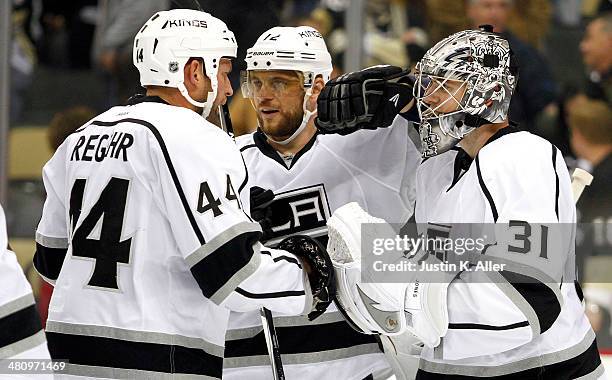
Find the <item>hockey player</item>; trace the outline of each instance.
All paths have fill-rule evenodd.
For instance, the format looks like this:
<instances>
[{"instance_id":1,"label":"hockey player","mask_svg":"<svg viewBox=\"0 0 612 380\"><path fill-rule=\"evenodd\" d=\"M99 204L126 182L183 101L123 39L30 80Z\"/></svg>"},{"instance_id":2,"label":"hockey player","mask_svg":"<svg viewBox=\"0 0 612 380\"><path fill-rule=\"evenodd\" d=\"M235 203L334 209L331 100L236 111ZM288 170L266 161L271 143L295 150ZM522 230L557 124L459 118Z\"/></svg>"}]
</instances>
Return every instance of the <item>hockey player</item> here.
<instances>
[{"instance_id":1,"label":"hockey player","mask_svg":"<svg viewBox=\"0 0 612 380\"><path fill-rule=\"evenodd\" d=\"M44 168L43 177L47 195L42 217L36 233L37 249L34 260L37 271L55 286L47 323L47 336L51 357L68 360L67 374L108 378L221 378L225 332L230 310L247 311L263 307L290 315L309 313L312 308L324 310L331 277L315 260L325 250L310 238L287 238L278 247L292 246L292 253L278 249L266 249L258 242L262 229L243 212L248 205L239 201L248 177L241 155L230 136L204 119L233 92L227 75L236 52L234 36L223 22L204 12L181 9L157 13L148 20L135 37L133 59L147 93L124 106L114 107L93 119L67 138ZM310 269L308 277L301 267L307 262Z\"/></svg>"},{"instance_id":2,"label":"hockey player","mask_svg":"<svg viewBox=\"0 0 612 380\"><path fill-rule=\"evenodd\" d=\"M275 244L288 235L296 233L306 234L327 242L326 222L334 210L347 202L356 201L374 215L383 216L389 220L404 223L412 216L414 204L414 178L420 155L409 139L407 121L399 122L393 128L358 132L345 137L318 134L314 125L317 97L332 72L331 58L321 34L311 27L275 27L263 33L252 48L247 51L247 72L243 74L242 87L245 97L250 99L257 113L258 132L236 138L250 174L244 191L251 189L251 214L264 225L269 244ZM304 317L283 317L278 315L274 318L287 379L331 379L360 380L372 374L376 377L389 368L374 337L360 334L351 329L337 310L331 307L326 314L311 322ZM227 337L224 379L270 379L270 364L266 354L261 323L257 313L232 313Z\"/></svg>"},{"instance_id":3,"label":"hockey player","mask_svg":"<svg viewBox=\"0 0 612 380\"><path fill-rule=\"evenodd\" d=\"M338 291L339 302L347 308L350 319L365 332L388 335L386 348L398 355L399 379L408 347L402 342L407 333L416 334L425 345L421 353L417 379L596 379L605 377L594 334L584 314L579 287L575 285L574 246L576 214L568 172L558 149L547 141L513 126L507 119L508 106L517 81L517 68L513 65L507 41L492 32L489 25L479 30L462 31L444 39L429 50L416 68L415 101L406 102L403 111L418 115L424 160L417 173L416 223L427 223L428 233L444 224L449 235L465 222L475 229L491 227L491 243L470 258L470 265L485 260L505 266L485 272L449 268L441 269L435 283L429 273L410 272L405 275L405 284L368 283L354 280L372 274L371 269L354 264L359 258L358 248L348 249L352 239L359 236L355 220L378 222L352 205L340 210L329 222L330 236L345 236L344 243L327 247L339 268L338 283L353 284ZM326 86L325 95L320 97L318 127L348 133L364 127L373 128L389 125L368 123L369 116L352 107L368 94L368 83L358 81L363 75L354 73ZM421 249L411 260L415 264L446 263L442 257ZM343 100L337 96L349 82L356 90ZM370 103L369 113L376 114L385 110ZM369 83L385 82L384 75L369 79ZM364 293L372 302L364 302Z\"/></svg>"},{"instance_id":4,"label":"hockey player","mask_svg":"<svg viewBox=\"0 0 612 380\"><path fill-rule=\"evenodd\" d=\"M0 205L0 360L3 364L0 379L22 379L31 378L45 380L52 380L54 376L40 374L43 370L36 371L37 375L27 371L27 367L22 369L20 365L30 359L41 365L50 365L50 357L42 327L31 288L15 255L8 246L6 222L4 212Z\"/></svg>"}]
</instances>

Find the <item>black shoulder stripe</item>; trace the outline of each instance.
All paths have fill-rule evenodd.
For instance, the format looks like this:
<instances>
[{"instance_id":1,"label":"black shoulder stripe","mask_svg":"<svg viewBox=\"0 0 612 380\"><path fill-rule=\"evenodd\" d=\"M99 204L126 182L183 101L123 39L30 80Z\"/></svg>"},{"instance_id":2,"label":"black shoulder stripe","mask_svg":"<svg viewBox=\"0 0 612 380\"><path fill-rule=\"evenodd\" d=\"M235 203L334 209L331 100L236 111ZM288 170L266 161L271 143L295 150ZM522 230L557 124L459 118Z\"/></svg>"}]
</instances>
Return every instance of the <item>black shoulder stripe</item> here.
<instances>
[{"instance_id":1,"label":"black shoulder stripe","mask_svg":"<svg viewBox=\"0 0 612 380\"><path fill-rule=\"evenodd\" d=\"M303 296L306 293L303 291L284 291L280 292L260 293L252 293L245 290L239 287L235 289L237 293L247 298L256 299L282 298L287 297Z\"/></svg>"},{"instance_id":2,"label":"black shoulder stripe","mask_svg":"<svg viewBox=\"0 0 612 380\"><path fill-rule=\"evenodd\" d=\"M201 245L204 245L206 242L202 233L189 206L184 192L179 181L178 177L173 165L168 151L164 141L161 135L156 127L150 123L144 120L132 118L128 118L110 122L95 121L90 124L101 126L114 126L121 123L133 123L141 125L150 130L158 142L162 151L163 155L177 191L189 221Z\"/></svg>"},{"instance_id":3,"label":"black shoulder stripe","mask_svg":"<svg viewBox=\"0 0 612 380\"><path fill-rule=\"evenodd\" d=\"M531 277L514 272L506 271L500 271L499 273L513 286L530 305L536 314L540 325L540 333L546 332L554 323L557 319L561 311L561 306L553 290L543 283Z\"/></svg>"},{"instance_id":4,"label":"black shoulder stripe","mask_svg":"<svg viewBox=\"0 0 612 380\"><path fill-rule=\"evenodd\" d=\"M257 147L257 145L255 144L249 144L247 145L246 145L240 148L240 152L242 152L250 148Z\"/></svg>"},{"instance_id":5,"label":"black shoulder stripe","mask_svg":"<svg viewBox=\"0 0 612 380\"><path fill-rule=\"evenodd\" d=\"M220 289L239 271L248 264L254 254L253 245L261 238L261 232L246 232L231 239L191 267L192 274L196 280L205 296L210 298Z\"/></svg>"},{"instance_id":6,"label":"black shoulder stripe","mask_svg":"<svg viewBox=\"0 0 612 380\"><path fill-rule=\"evenodd\" d=\"M33 259L33 263L36 270L43 276L53 281L57 280L63 264L63 262L67 252L67 248L48 248L36 242L36 250Z\"/></svg>"},{"instance_id":7,"label":"black shoulder stripe","mask_svg":"<svg viewBox=\"0 0 612 380\"><path fill-rule=\"evenodd\" d=\"M0 348L16 343L37 333L43 329L39 317L38 312L35 305L31 305L27 307L10 314L0 319Z\"/></svg>"},{"instance_id":8,"label":"black shoulder stripe","mask_svg":"<svg viewBox=\"0 0 612 380\"><path fill-rule=\"evenodd\" d=\"M558 220L559 218L559 179L556 166L557 151L556 147L552 144L551 143L552 151L552 159L553 167L555 174L556 183L555 204L555 212Z\"/></svg>"},{"instance_id":9,"label":"black shoulder stripe","mask_svg":"<svg viewBox=\"0 0 612 380\"><path fill-rule=\"evenodd\" d=\"M479 163L479 156L477 155L475 159L476 163L477 173L479 183L482 190L489 203L493 215L494 221L495 222L497 222L498 217L498 213L495 204L491 195L483 180Z\"/></svg>"},{"instance_id":10,"label":"black shoulder stripe","mask_svg":"<svg viewBox=\"0 0 612 380\"><path fill-rule=\"evenodd\" d=\"M52 358L66 360L72 364L103 367L132 369L177 374L205 375L209 378L221 379L223 359L199 349L175 345L129 341L103 337L47 332L48 347Z\"/></svg>"},{"instance_id":11,"label":"black shoulder stripe","mask_svg":"<svg viewBox=\"0 0 612 380\"><path fill-rule=\"evenodd\" d=\"M529 326L528 320L516 323L507 325L498 326L494 325L490 325L471 323L449 323L448 329L459 329L480 330L488 330L495 331L510 330L518 328L527 327Z\"/></svg>"}]
</instances>

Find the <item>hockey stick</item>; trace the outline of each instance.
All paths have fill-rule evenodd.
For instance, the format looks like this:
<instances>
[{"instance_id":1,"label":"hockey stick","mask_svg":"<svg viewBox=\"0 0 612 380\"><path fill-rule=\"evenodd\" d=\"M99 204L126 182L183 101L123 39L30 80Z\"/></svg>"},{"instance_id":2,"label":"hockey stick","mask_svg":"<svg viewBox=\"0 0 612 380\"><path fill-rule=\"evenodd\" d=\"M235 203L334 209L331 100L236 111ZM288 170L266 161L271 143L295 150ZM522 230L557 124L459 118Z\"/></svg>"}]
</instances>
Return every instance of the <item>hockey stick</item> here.
<instances>
[{"instance_id":1,"label":"hockey stick","mask_svg":"<svg viewBox=\"0 0 612 380\"><path fill-rule=\"evenodd\" d=\"M574 199L575 203L577 203L585 187L591 184L593 177L591 174L580 168L576 168L571 175L572 179L571 185Z\"/></svg>"},{"instance_id":2,"label":"hockey stick","mask_svg":"<svg viewBox=\"0 0 612 380\"><path fill-rule=\"evenodd\" d=\"M278 340L275 329L271 312L265 308L261 308L261 317L265 339L274 377L274 380L285 380L285 377L281 359Z\"/></svg>"}]
</instances>

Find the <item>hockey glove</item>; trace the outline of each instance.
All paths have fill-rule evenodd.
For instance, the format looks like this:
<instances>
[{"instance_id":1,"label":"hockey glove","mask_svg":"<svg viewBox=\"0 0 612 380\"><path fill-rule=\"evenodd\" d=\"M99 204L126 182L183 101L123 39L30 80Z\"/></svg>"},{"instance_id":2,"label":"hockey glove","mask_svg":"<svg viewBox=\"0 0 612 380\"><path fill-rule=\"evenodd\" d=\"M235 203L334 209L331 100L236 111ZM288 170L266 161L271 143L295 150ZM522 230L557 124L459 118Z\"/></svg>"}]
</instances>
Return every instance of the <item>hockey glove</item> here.
<instances>
[{"instance_id":1,"label":"hockey glove","mask_svg":"<svg viewBox=\"0 0 612 380\"><path fill-rule=\"evenodd\" d=\"M367 214L357 203L353 202L338 208L328 222L328 251L333 264L337 281L336 304L351 326L356 327L358 331L368 334L382 334L388 336L398 336L408 331L429 347L436 347L440 342L440 338L445 335L448 327L447 296L447 289L455 274L441 271L436 276L428 272L427 277L417 270L405 271L405 283L392 282L380 283L375 281L375 268L366 266L362 267L361 258L362 241L361 243L362 224L367 224L372 228L376 228L376 236L391 238L396 236L395 231L383 220ZM430 264L439 263L435 256L422 252L410 259L416 269L421 259ZM386 260L396 263L399 257L390 256L396 253L386 252Z\"/></svg>"},{"instance_id":2,"label":"hockey glove","mask_svg":"<svg viewBox=\"0 0 612 380\"><path fill-rule=\"evenodd\" d=\"M264 242L270 239L273 232L272 229L272 208L270 206L275 196L271 190L265 190L259 186L255 186L250 188L250 209L251 217L260 224L263 232L261 240Z\"/></svg>"},{"instance_id":3,"label":"hockey glove","mask_svg":"<svg viewBox=\"0 0 612 380\"><path fill-rule=\"evenodd\" d=\"M314 122L321 133L332 133L346 135L361 129L374 129L390 126L396 116L413 98L413 90L415 79L408 71L395 66L384 65L370 67L360 71L348 73L328 82L323 89L317 100L317 116Z\"/></svg>"},{"instance_id":4,"label":"hockey glove","mask_svg":"<svg viewBox=\"0 0 612 380\"><path fill-rule=\"evenodd\" d=\"M301 235L295 235L286 238L280 242L278 248L294 254L304 261L310 268L308 275L313 296L313 306L312 310L308 315L309 320L313 320L324 313L324 312L335 297L335 277L332 263L326 250L319 242L309 236Z\"/></svg>"}]
</instances>

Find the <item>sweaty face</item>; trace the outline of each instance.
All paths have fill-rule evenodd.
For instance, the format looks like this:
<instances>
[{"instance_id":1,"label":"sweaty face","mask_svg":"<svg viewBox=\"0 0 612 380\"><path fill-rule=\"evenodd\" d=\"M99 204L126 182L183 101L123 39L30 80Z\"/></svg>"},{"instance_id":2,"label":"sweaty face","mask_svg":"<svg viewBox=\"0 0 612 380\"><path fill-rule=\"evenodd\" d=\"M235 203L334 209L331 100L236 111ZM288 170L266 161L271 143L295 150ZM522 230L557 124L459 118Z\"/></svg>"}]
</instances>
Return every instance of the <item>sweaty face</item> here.
<instances>
[{"instance_id":1,"label":"sweaty face","mask_svg":"<svg viewBox=\"0 0 612 380\"><path fill-rule=\"evenodd\" d=\"M454 80L445 80L444 78L436 77L429 77L430 81L427 86L421 101L424 107L422 116L425 118L432 117L437 115L450 113L459 109L461 100L465 93L467 86L466 82Z\"/></svg>"},{"instance_id":2,"label":"sweaty face","mask_svg":"<svg viewBox=\"0 0 612 380\"><path fill-rule=\"evenodd\" d=\"M301 77L295 71L260 71L248 71L248 84L260 127L267 135L277 140L287 139L300 125L303 117L303 101L305 93Z\"/></svg>"},{"instance_id":3,"label":"sweaty face","mask_svg":"<svg viewBox=\"0 0 612 380\"><path fill-rule=\"evenodd\" d=\"M607 65L611 60L610 56L612 53L612 35L605 32L604 24L602 20L595 20L589 24L580 45L580 49L582 54L584 63L591 68L600 71L604 71L608 68L598 66L603 65Z\"/></svg>"}]
</instances>

